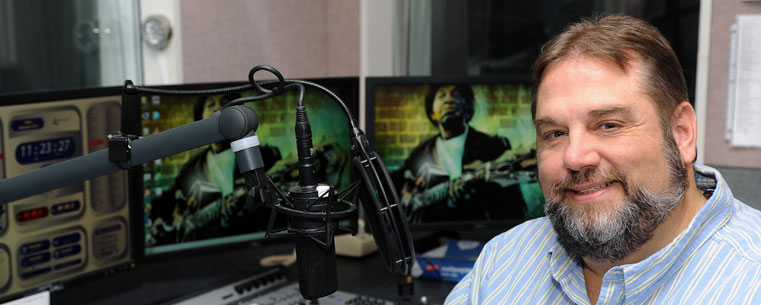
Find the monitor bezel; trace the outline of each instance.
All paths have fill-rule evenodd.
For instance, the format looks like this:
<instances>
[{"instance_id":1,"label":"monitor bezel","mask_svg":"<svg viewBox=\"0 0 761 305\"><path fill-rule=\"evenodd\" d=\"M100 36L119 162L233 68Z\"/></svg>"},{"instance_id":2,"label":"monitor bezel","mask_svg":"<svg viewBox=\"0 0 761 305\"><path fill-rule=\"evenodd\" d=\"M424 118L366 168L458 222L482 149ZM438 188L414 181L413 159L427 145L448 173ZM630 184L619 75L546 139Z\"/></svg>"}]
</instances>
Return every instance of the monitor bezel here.
<instances>
[{"instance_id":1,"label":"monitor bezel","mask_svg":"<svg viewBox=\"0 0 761 305\"><path fill-rule=\"evenodd\" d=\"M145 250L145 241L143 237L145 233L143 221L144 217L142 195L143 190L142 175L142 166L136 166L130 169L129 178L129 188L130 198L135 198L130 202L134 205L135 217L140 223L135 225L136 235L135 257L138 264L147 264L175 259L179 257L199 256L228 251L233 251L275 244L290 243L293 239L281 237L263 238L212 245L146 255ZM299 79L327 87L332 86L351 86L351 99L347 101L346 97L340 97L356 120L359 109L359 77L327 77L325 78L307 78ZM140 98L141 94L123 96L123 105L129 105L123 109L122 114L128 116L121 121L128 124L122 126L124 132L135 135L140 135ZM207 83L200 83L152 86L147 86L153 88L175 90L189 90L212 89L244 85L248 82L211 82ZM309 100L304 100L305 107L309 112ZM308 86L306 90L317 90ZM345 141L349 141L348 133ZM277 217L285 217L283 214Z\"/></svg>"},{"instance_id":2,"label":"monitor bezel","mask_svg":"<svg viewBox=\"0 0 761 305\"><path fill-rule=\"evenodd\" d=\"M513 74L509 75L477 76L406 76L384 77L366 77L365 82L365 129L367 136L375 151L375 132L374 128L375 112L375 87L386 85L433 85L456 84L466 84L470 85L479 84L514 83L520 83L532 88L534 84L530 74ZM451 232L456 235L458 231L467 230L483 230L491 232L495 229L504 231L529 219L503 219L492 221L447 221L411 224L408 225L412 233L439 232Z\"/></svg>"},{"instance_id":3,"label":"monitor bezel","mask_svg":"<svg viewBox=\"0 0 761 305\"><path fill-rule=\"evenodd\" d=\"M121 96L123 91L121 86L109 86L105 87L95 87L69 88L57 90L30 91L18 92L0 93L0 107L64 101L112 96L118 98ZM140 239L136 235L134 219L135 209L129 202L127 204L129 218L128 256L131 258L124 262L104 268L83 273L64 279L54 280L37 286L22 290L6 295L0 296L0 301L6 301L25 296L46 290L53 291L52 287L62 287L63 284L75 284L85 280L90 280L104 276L108 276L118 272L134 269L136 265L137 246L136 241ZM128 201L131 197L129 189L129 173L128 175Z\"/></svg>"},{"instance_id":4,"label":"monitor bezel","mask_svg":"<svg viewBox=\"0 0 761 305\"><path fill-rule=\"evenodd\" d=\"M35 91L4 93L0 93L0 107L15 105L62 101L76 99L81 99L105 96L120 96L122 93L122 86L110 86L108 87L97 87L75 88L58 90Z\"/></svg>"}]
</instances>

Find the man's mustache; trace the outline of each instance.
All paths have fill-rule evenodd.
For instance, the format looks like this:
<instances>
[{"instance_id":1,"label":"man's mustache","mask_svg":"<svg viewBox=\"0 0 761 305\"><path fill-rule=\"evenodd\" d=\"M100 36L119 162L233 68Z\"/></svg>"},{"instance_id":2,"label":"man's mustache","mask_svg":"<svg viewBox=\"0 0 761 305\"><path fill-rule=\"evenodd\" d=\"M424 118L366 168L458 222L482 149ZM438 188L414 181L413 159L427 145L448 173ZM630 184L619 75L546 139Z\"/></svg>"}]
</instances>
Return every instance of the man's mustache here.
<instances>
[{"instance_id":1,"label":"man's mustache","mask_svg":"<svg viewBox=\"0 0 761 305\"><path fill-rule=\"evenodd\" d=\"M579 186L598 183L619 182L624 188L626 190L627 183L624 175L614 170L609 170L605 171L596 167L595 169L586 169L582 171L572 172L564 176L558 181L552 185L551 189L552 195L563 197L568 192L573 191L574 188Z\"/></svg>"}]
</instances>

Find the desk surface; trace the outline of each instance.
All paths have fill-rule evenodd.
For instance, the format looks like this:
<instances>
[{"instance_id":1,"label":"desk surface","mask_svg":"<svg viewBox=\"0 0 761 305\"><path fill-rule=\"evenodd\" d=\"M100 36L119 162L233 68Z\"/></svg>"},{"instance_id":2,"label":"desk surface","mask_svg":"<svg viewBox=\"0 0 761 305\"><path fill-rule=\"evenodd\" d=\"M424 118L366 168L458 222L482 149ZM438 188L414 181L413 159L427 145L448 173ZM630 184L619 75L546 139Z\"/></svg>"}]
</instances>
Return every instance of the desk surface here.
<instances>
[{"instance_id":1,"label":"desk surface","mask_svg":"<svg viewBox=\"0 0 761 305\"><path fill-rule=\"evenodd\" d=\"M407 301L400 300L398 297L397 279L393 276L387 268L380 254L375 253L370 256L363 258L351 258L339 257L337 261L338 267L338 275L339 289L355 293L373 296L386 299L403 304L419 304L420 297L425 296L429 304L443 304L446 297L451 290L455 285L455 283L444 282L421 279L416 279L414 283L414 290L415 294L411 300Z\"/></svg>"},{"instance_id":2,"label":"desk surface","mask_svg":"<svg viewBox=\"0 0 761 305\"><path fill-rule=\"evenodd\" d=\"M134 269L106 276L99 276L66 284L63 290L55 291L51 296L52 304L162 304L181 297L203 291L256 274L264 269L259 264L260 259L267 256L291 253L293 245L286 243L248 249L201 255L197 255L170 260L146 263ZM454 287L454 283L450 283L426 280L416 280L414 284L415 294L411 300L403 301L398 298L397 287L397 279L388 271L379 253L362 258L337 257L339 290L378 297L405 304L419 304L420 297L425 296L430 304L442 304L449 291Z\"/></svg>"}]
</instances>

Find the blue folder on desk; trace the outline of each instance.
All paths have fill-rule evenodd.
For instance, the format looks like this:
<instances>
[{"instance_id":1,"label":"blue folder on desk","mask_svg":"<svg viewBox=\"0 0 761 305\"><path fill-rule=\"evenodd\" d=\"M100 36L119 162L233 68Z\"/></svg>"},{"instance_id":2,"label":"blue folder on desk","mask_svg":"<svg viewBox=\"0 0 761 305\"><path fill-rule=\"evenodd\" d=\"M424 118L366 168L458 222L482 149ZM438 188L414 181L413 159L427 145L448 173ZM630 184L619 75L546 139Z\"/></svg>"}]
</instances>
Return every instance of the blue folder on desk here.
<instances>
[{"instance_id":1,"label":"blue folder on desk","mask_svg":"<svg viewBox=\"0 0 761 305\"><path fill-rule=\"evenodd\" d=\"M475 261L485 244L474 241L466 241L451 239L445 239L445 243L440 246L422 254L416 254L412 273L414 277L454 282L457 282L465 276L473 267Z\"/></svg>"}]
</instances>

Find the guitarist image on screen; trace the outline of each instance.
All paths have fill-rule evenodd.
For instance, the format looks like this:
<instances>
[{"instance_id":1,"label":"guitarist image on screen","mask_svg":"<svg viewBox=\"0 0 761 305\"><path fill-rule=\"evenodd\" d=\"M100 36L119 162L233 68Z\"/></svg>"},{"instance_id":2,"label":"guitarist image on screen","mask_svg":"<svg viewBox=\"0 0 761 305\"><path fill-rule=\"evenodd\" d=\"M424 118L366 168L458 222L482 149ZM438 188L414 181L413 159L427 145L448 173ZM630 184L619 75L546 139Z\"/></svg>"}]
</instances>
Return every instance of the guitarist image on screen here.
<instances>
[{"instance_id":1,"label":"guitarist image on screen","mask_svg":"<svg viewBox=\"0 0 761 305\"><path fill-rule=\"evenodd\" d=\"M204 239L265 230L269 213L248 210L246 204L246 195L245 180L236 168L234 152L230 149L230 140L211 144L190 156L189 160L183 165L174 181L173 186L152 202L151 219L152 217L151 238L146 238L146 243L161 244L195 241ZM233 94L231 95L201 97L194 109L195 120L208 118L228 102L241 96ZM280 158L277 148L266 146L261 146L265 164L270 166Z\"/></svg>"},{"instance_id":2,"label":"guitarist image on screen","mask_svg":"<svg viewBox=\"0 0 761 305\"><path fill-rule=\"evenodd\" d=\"M512 148L509 140L503 137L487 135L469 125L474 113L474 94L470 85L442 85L430 87L424 102L429 121L438 129L438 134L422 142L412 150L402 167L391 174L397 187L407 216L412 223L431 221L466 220L523 219L525 206L518 183L532 177L517 177L516 166L524 160L502 160L502 156Z\"/></svg>"}]
</instances>

